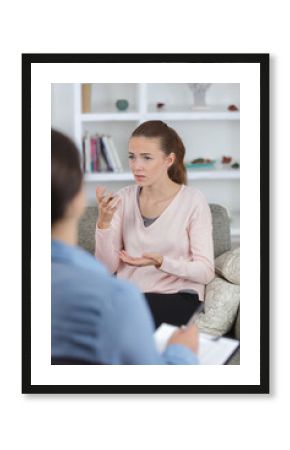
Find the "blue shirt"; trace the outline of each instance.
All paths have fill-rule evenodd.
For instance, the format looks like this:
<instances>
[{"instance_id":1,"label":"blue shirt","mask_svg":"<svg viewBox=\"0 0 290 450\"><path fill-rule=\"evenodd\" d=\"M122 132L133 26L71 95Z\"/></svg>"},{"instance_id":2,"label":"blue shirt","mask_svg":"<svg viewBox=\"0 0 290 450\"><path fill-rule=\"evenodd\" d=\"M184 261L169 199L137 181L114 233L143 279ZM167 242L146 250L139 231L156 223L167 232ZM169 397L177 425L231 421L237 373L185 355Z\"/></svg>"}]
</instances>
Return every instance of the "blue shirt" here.
<instances>
[{"instance_id":1,"label":"blue shirt","mask_svg":"<svg viewBox=\"0 0 290 450\"><path fill-rule=\"evenodd\" d=\"M157 352L153 336L154 331L153 320L146 302L142 294L129 282L119 280L109 274L102 264L97 261L94 257L79 247L72 246L53 240L51 249L52 267L51 279L52 289L52 356L57 357L78 359L88 361L92 363L113 364L198 364L197 358L189 348L181 345L169 345L162 355Z\"/></svg>"}]
</instances>

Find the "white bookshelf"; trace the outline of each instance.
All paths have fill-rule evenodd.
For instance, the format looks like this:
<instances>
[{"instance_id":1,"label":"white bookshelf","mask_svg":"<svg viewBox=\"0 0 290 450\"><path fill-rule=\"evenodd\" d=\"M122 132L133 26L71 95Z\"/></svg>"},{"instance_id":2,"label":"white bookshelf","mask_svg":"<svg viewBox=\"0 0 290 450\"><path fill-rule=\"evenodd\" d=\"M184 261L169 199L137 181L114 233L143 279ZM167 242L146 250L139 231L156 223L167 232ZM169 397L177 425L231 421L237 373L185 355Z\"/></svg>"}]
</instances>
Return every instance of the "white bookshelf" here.
<instances>
[{"instance_id":1,"label":"white bookshelf","mask_svg":"<svg viewBox=\"0 0 290 450\"><path fill-rule=\"evenodd\" d=\"M240 116L239 112L230 112L221 110L213 111L197 111L193 112L189 111L167 111L166 109L161 112L146 112L146 120L162 120L175 121L212 120L228 120L233 121L239 120ZM84 113L80 115L81 122L93 122L116 121L136 121L143 122L144 113L132 112L128 112L121 112L91 113Z\"/></svg>"},{"instance_id":2,"label":"white bookshelf","mask_svg":"<svg viewBox=\"0 0 290 450\"><path fill-rule=\"evenodd\" d=\"M111 112L113 113L90 113L82 114L80 115L80 119L82 123L95 122L100 122L131 121L141 121L141 114L140 114L136 112L117 113Z\"/></svg>"},{"instance_id":3,"label":"white bookshelf","mask_svg":"<svg viewBox=\"0 0 290 450\"><path fill-rule=\"evenodd\" d=\"M105 184L109 188L116 185L120 187L133 182L133 175L129 172L127 147L129 137L133 130L141 123L147 120L163 120L175 129L181 136L186 148L186 162L199 157L218 159L223 154L233 157L234 161L239 161L239 129L240 111L227 111L227 104L239 104L239 93L237 86L223 85L223 92L218 84L208 103L208 108L200 110L194 109L192 105L193 101L192 94L186 84L153 84L137 83L135 84L92 84L92 107L90 113L83 113L81 107L81 84L74 84L74 119L75 139L79 147L82 148L82 138L85 132L104 134L110 134L113 138L119 153L125 172L117 173L91 173L85 175L85 181L89 189L93 189L96 184L100 183ZM187 176L189 183L201 183L200 190L207 190L207 196L210 202L224 204L223 197L225 196L232 219L231 233L234 238L239 237L239 190L240 170L222 167L217 164L215 169L188 169ZM127 111L118 111L115 105L115 100L125 97L130 102ZM166 105L160 110L155 106L160 100ZM220 102L215 105L215 99ZM228 198L231 192L233 197Z\"/></svg>"},{"instance_id":4,"label":"white bookshelf","mask_svg":"<svg viewBox=\"0 0 290 450\"><path fill-rule=\"evenodd\" d=\"M202 170L197 169L196 171L188 171L187 176L188 180L204 180L208 179L219 180L232 180L240 178L240 171L235 169L227 170ZM118 181L130 181L135 180L131 172L125 172L117 173L111 172L105 173L95 173L85 174L85 181L87 182Z\"/></svg>"}]
</instances>

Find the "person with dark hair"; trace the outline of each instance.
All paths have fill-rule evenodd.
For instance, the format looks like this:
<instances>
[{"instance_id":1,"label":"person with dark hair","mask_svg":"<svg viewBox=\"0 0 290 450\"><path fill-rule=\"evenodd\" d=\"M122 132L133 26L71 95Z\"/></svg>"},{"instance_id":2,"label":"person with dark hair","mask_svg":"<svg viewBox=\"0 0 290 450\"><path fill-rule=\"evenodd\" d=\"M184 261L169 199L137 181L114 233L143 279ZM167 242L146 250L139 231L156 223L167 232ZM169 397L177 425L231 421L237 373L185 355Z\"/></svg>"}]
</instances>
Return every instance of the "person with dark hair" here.
<instances>
[{"instance_id":1,"label":"person with dark hair","mask_svg":"<svg viewBox=\"0 0 290 450\"><path fill-rule=\"evenodd\" d=\"M127 279L135 283L144 294L153 315L156 327L165 322L178 326L186 323L204 299L205 285L214 278L214 264L211 214L206 199L200 191L193 187L186 186L186 174L184 163L185 148L179 135L170 127L162 121L148 121L141 124L132 134L129 141L129 164L137 185L128 186L120 190L116 196L110 194L104 195L103 187L97 187L96 194L99 211L96 228L96 257L104 262L108 269L120 279Z\"/></svg>"},{"instance_id":2,"label":"person with dark hair","mask_svg":"<svg viewBox=\"0 0 290 450\"><path fill-rule=\"evenodd\" d=\"M165 350L161 355L157 352L153 336L154 330L152 317L143 296L133 284L113 277L96 258L77 246L77 236L78 222L85 209L85 200L83 186L83 180L78 149L70 139L58 131L52 130L51 135L51 231L52 235L51 252L51 342L52 364L197 364L198 333L195 325L191 325L184 329L177 330L171 337Z\"/></svg>"}]
</instances>

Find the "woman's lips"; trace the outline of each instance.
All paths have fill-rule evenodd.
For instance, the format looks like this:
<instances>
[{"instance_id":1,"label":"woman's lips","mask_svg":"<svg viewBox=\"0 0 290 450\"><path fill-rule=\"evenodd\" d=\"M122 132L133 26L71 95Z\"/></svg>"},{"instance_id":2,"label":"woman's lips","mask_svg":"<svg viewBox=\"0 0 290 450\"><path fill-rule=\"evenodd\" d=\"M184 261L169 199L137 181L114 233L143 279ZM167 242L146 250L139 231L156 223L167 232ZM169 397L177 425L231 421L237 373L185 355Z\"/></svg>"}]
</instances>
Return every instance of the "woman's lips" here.
<instances>
[{"instance_id":1,"label":"woman's lips","mask_svg":"<svg viewBox=\"0 0 290 450\"><path fill-rule=\"evenodd\" d=\"M145 176L141 175L136 175L135 173L135 177L137 180L141 180L145 179Z\"/></svg>"}]
</instances>

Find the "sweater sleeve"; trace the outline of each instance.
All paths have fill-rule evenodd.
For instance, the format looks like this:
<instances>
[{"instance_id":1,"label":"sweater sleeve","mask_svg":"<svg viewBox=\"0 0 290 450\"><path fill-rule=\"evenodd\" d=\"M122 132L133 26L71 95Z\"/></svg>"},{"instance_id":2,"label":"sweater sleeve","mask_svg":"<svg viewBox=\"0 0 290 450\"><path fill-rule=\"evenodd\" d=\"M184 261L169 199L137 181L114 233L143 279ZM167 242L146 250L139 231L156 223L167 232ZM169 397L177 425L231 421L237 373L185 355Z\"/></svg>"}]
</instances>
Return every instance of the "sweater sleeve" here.
<instances>
[{"instance_id":1,"label":"sweater sleeve","mask_svg":"<svg viewBox=\"0 0 290 450\"><path fill-rule=\"evenodd\" d=\"M109 228L105 229L100 229L96 224L95 241L95 255L97 259L105 264L105 265L111 273L115 273L117 271L120 261L118 253L123 247L122 231L123 225L124 203L122 196L121 197L121 201L117 208L116 212L115 212Z\"/></svg>"},{"instance_id":2,"label":"sweater sleeve","mask_svg":"<svg viewBox=\"0 0 290 450\"><path fill-rule=\"evenodd\" d=\"M179 260L164 256L162 264L159 269L164 272L198 283L205 284L209 283L214 277L214 260L211 213L205 197L200 193L197 205L190 217L188 225L188 231L190 247L189 251L190 257L189 255L190 260Z\"/></svg>"}]
</instances>

